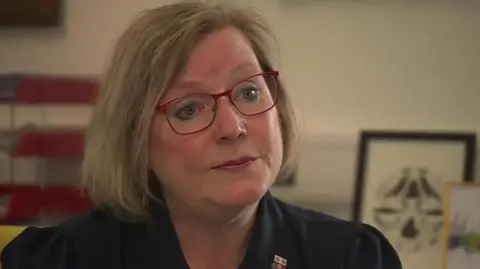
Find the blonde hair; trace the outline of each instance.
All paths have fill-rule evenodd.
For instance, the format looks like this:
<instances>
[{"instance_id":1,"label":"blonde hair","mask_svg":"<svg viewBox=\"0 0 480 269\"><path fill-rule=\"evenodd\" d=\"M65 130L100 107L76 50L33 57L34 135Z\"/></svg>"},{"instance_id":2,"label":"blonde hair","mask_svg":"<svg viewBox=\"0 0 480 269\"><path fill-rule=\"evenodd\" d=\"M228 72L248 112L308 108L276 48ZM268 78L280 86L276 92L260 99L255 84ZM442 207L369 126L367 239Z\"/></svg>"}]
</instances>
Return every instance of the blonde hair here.
<instances>
[{"instance_id":1,"label":"blonde hair","mask_svg":"<svg viewBox=\"0 0 480 269\"><path fill-rule=\"evenodd\" d=\"M273 69L274 53L274 37L265 20L252 9L197 2L171 4L143 12L126 30L119 38L101 84L86 138L86 146L83 167L83 179L90 196L97 204L106 206L123 217L132 220L138 220L149 216L148 206L157 196L151 185L153 175L148 168L148 157L149 133L156 104L185 66L192 48L205 36L226 26L233 26L240 30L249 41L263 69ZM297 129L291 102L280 80L277 107L280 122L284 147L284 155L281 175L289 170L290 164L293 159L297 135Z\"/></svg>"}]
</instances>

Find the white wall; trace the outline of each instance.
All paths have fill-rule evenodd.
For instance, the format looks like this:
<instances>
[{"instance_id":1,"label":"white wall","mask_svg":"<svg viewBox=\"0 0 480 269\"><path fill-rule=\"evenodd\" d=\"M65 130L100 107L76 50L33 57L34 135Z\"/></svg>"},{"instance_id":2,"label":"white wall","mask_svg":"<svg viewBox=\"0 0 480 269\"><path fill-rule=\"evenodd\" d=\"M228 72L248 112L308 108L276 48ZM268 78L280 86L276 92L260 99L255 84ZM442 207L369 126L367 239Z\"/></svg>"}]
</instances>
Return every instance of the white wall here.
<instances>
[{"instance_id":1,"label":"white wall","mask_svg":"<svg viewBox=\"0 0 480 269\"><path fill-rule=\"evenodd\" d=\"M268 0L256 1L248 0L259 6L271 21L277 33L281 48L281 71L302 114L305 132L353 133L362 128L467 129L480 130L480 121L473 115L480 115L480 108L477 103L480 98L480 80L476 77L480 72L480 1L460 0L456 1L366 0ZM60 74L96 74L100 72L115 38L138 11L168 2L167 0L85 0L79 1L67 0L65 29L61 31L0 31L0 72L13 71L25 71ZM290 4L294 2L306 2L311 4Z\"/></svg>"},{"instance_id":2,"label":"white wall","mask_svg":"<svg viewBox=\"0 0 480 269\"><path fill-rule=\"evenodd\" d=\"M284 77L301 116L303 133L311 137L320 135L325 147L330 141L341 140L338 145L347 151L336 151L340 161L342 154L349 155L341 165L327 158L333 165L323 165L330 171L320 171L332 180L318 181L319 171L306 171L301 180L311 180L301 191L311 191L310 195L321 197L331 191L338 191L340 200L347 202L353 182L353 170L354 153L344 153L354 149L356 133L363 128L381 128L436 130L443 129L480 131L480 105L480 81L477 76L480 70L480 2L464 0L450 1L426 1L396 0L385 1L357 0L245 0L257 5L270 20L278 35L281 51L281 73ZM115 39L138 11L172 1L146 0L67 0L65 27L61 30L0 30L0 73L14 71L57 74L96 74L100 73ZM88 121L88 109L70 110L68 123L73 125L84 124ZM60 118L47 116L46 123L66 122ZM33 117L37 114L24 109L20 117ZM295 192L293 196L303 197L303 193ZM346 172L333 172L343 168ZM340 176L329 173L345 173Z\"/></svg>"}]
</instances>

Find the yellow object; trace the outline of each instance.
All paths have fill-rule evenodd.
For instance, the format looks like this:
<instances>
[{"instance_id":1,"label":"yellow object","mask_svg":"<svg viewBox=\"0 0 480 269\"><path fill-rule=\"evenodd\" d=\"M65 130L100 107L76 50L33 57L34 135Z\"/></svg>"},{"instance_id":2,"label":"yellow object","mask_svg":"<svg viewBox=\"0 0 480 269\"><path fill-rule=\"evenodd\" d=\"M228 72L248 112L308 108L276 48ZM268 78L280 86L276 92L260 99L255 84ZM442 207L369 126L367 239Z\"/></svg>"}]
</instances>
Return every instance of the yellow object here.
<instances>
[{"instance_id":1,"label":"yellow object","mask_svg":"<svg viewBox=\"0 0 480 269\"><path fill-rule=\"evenodd\" d=\"M2 251L4 247L18 235L26 228L23 226L1 226L0 224L0 252ZM2 268L1 263L0 265L0 269Z\"/></svg>"},{"instance_id":2,"label":"yellow object","mask_svg":"<svg viewBox=\"0 0 480 269\"><path fill-rule=\"evenodd\" d=\"M25 227L23 226L1 226L0 224L0 251L11 241L25 229Z\"/></svg>"}]
</instances>

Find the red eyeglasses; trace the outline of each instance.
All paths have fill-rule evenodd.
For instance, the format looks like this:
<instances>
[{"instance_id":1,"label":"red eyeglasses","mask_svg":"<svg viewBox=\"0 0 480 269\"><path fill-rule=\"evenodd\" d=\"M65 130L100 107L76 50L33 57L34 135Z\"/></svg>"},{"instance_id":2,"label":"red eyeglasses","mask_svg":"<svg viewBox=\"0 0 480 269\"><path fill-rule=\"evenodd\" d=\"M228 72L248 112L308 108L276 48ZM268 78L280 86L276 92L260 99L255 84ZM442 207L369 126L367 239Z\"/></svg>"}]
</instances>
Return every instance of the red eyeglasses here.
<instances>
[{"instance_id":1,"label":"red eyeglasses","mask_svg":"<svg viewBox=\"0 0 480 269\"><path fill-rule=\"evenodd\" d=\"M279 71L271 71L269 72L263 72L246 78L239 82L232 88L224 92L217 94L209 94L205 93L191 94L165 102L156 107L165 114L168 122L173 131L178 134L185 135L199 132L208 128L214 121L216 114L217 101L221 96L226 96L239 113L246 116L255 116L267 112L275 106L277 101L278 81Z\"/></svg>"}]
</instances>

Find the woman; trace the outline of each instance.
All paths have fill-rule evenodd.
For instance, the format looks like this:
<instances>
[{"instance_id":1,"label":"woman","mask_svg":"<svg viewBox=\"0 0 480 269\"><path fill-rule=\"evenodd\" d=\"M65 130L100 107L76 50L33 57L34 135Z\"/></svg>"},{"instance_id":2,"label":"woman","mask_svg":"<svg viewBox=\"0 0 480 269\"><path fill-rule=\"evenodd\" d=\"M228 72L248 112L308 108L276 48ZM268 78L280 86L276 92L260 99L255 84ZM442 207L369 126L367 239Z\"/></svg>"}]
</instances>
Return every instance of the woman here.
<instances>
[{"instance_id":1,"label":"woman","mask_svg":"<svg viewBox=\"0 0 480 269\"><path fill-rule=\"evenodd\" d=\"M108 268L140 269L169 268L219 269L240 268L251 269L282 268L295 269L332 268L401 269L397 253L378 231L367 225L338 220L322 214L301 209L278 200L268 192L277 177L288 173L296 135L293 113L287 93L273 65L270 44L272 36L264 20L253 11L199 3L182 3L169 5L145 12L120 37L104 79L87 136L84 175L92 196L99 206L95 209L56 227L44 228L28 228L5 249L2 256L4 269L63 268L101 269Z\"/></svg>"}]
</instances>

